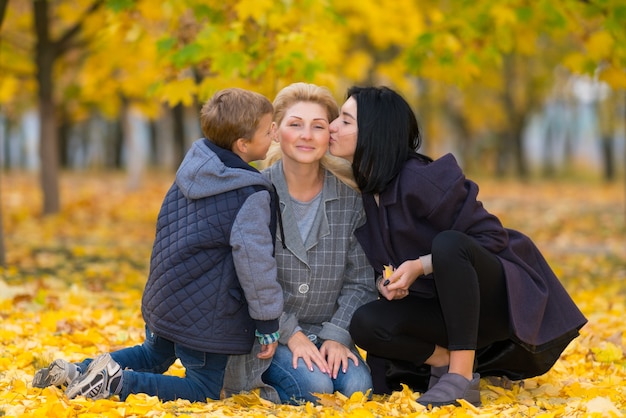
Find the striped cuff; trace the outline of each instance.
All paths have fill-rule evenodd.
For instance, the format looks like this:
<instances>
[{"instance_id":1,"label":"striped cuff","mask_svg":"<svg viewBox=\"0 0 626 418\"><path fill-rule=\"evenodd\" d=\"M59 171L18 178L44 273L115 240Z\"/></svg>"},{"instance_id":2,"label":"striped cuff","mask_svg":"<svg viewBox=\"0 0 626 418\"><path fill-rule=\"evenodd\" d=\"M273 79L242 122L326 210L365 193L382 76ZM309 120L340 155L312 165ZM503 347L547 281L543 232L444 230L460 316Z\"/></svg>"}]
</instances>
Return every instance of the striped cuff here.
<instances>
[{"instance_id":1,"label":"striped cuff","mask_svg":"<svg viewBox=\"0 0 626 418\"><path fill-rule=\"evenodd\" d=\"M257 329L257 331L255 331L255 335L258 339L260 344L262 345L266 345L271 344L278 341L280 337L280 335L278 331L275 332L270 334L264 334L260 333Z\"/></svg>"}]
</instances>

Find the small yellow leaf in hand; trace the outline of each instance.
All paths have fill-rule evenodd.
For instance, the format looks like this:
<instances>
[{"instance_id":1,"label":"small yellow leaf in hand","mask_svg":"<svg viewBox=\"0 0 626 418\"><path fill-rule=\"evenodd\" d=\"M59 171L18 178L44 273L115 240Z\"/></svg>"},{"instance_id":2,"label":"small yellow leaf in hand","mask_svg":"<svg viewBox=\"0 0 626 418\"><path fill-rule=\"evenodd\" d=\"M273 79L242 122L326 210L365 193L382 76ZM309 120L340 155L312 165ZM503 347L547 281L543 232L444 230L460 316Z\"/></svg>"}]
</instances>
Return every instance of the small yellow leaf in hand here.
<instances>
[{"instance_id":1,"label":"small yellow leaf in hand","mask_svg":"<svg viewBox=\"0 0 626 418\"><path fill-rule=\"evenodd\" d=\"M384 267L383 276L386 280L393 272L393 267L388 265L385 265Z\"/></svg>"}]
</instances>

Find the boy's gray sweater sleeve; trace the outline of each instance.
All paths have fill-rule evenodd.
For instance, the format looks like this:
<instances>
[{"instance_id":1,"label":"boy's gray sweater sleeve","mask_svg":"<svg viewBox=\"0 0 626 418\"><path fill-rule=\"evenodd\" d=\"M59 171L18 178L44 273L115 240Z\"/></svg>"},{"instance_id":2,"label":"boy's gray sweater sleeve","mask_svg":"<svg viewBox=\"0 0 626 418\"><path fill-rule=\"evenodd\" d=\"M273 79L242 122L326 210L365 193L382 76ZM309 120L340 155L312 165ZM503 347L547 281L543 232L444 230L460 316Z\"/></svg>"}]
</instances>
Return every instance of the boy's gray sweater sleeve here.
<instances>
[{"instance_id":1,"label":"boy's gray sweater sleeve","mask_svg":"<svg viewBox=\"0 0 626 418\"><path fill-rule=\"evenodd\" d=\"M274 249L270 229L270 196L268 191L259 191L249 196L240 209L233 224L230 239L234 264L241 285L248 303L250 316L256 321L258 331L265 334L271 333L278 330L278 319L281 315L283 310L283 291L277 280L277 270L276 263L273 253Z\"/></svg>"}]
</instances>

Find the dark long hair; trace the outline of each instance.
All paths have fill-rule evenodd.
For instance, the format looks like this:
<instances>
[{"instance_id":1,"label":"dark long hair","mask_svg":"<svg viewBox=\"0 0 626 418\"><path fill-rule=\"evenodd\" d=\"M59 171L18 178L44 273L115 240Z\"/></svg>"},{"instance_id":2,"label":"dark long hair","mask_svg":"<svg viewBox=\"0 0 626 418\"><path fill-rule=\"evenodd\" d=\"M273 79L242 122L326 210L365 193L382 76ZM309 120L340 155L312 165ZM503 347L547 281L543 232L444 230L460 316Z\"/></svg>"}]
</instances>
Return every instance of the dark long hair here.
<instances>
[{"instance_id":1,"label":"dark long hair","mask_svg":"<svg viewBox=\"0 0 626 418\"><path fill-rule=\"evenodd\" d=\"M347 96L355 99L357 106L357 117L358 137L352 167L356 182L362 193L381 193L398 174L409 157L414 156L425 161L433 161L430 158L417 152L421 144L421 135L416 117L410 106L403 97L388 87L360 87L354 86L348 89Z\"/></svg>"}]
</instances>

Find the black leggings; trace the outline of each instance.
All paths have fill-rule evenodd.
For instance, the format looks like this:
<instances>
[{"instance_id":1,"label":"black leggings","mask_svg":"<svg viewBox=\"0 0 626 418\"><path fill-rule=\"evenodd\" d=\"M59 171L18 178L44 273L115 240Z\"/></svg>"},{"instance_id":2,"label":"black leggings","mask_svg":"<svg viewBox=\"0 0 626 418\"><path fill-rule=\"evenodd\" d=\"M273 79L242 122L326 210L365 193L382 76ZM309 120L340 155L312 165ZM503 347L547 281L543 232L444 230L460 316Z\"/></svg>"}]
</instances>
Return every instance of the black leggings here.
<instances>
[{"instance_id":1,"label":"black leggings","mask_svg":"<svg viewBox=\"0 0 626 418\"><path fill-rule=\"evenodd\" d=\"M350 331L355 343L369 353L379 357L408 361L420 365L433 354L436 345L453 350L475 350L495 342L507 339L510 335L507 295L503 268L498 258L467 235L456 231L445 231L436 236L432 245L433 274L437 298L427 298L411 293L403 299L390 301L382 298L362 306L355 312L350 327Z\"/></svg>"}]
</instances>

